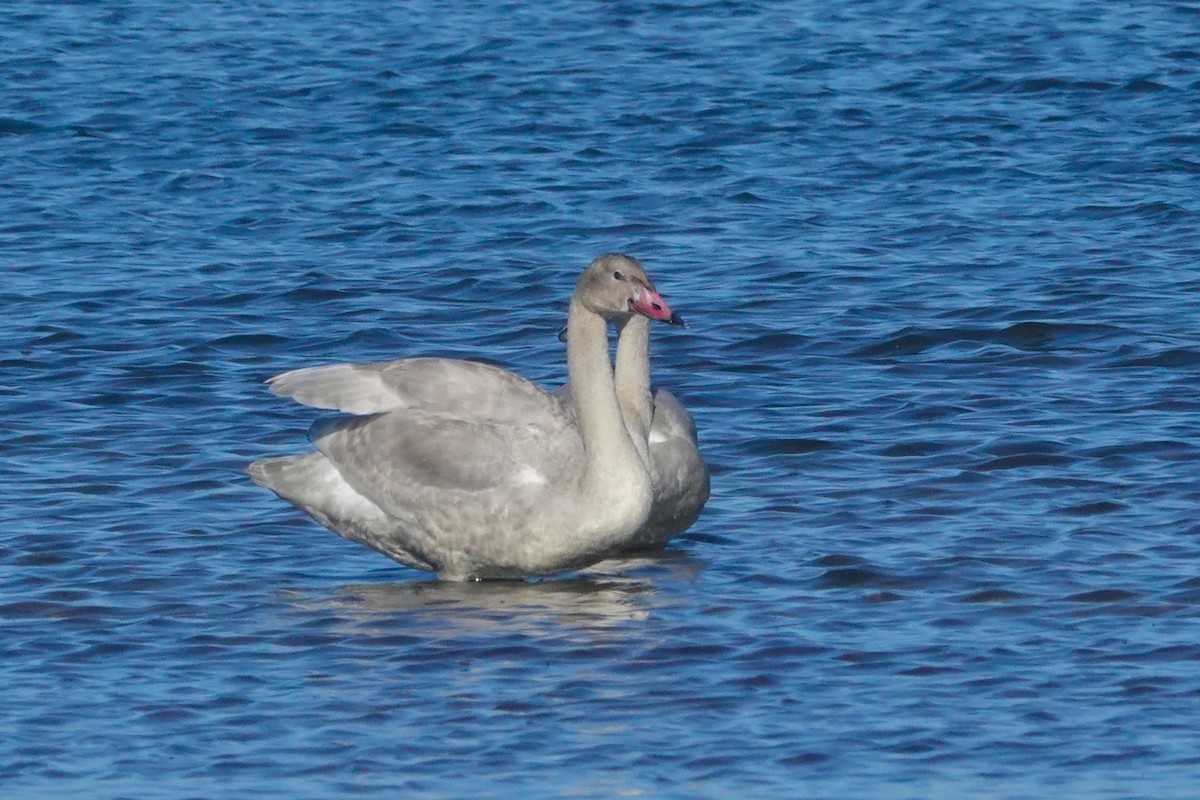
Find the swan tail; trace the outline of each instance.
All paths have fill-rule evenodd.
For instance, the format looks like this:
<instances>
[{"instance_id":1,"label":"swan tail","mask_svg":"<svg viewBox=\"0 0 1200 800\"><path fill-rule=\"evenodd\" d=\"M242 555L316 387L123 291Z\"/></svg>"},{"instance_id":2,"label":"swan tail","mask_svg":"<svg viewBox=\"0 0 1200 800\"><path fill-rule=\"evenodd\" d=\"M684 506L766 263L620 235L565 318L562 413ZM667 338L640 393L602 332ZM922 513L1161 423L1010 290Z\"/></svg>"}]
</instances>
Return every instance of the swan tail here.
<instances>
[{"instance_id":1,"label":"swan tail","mask_svg":"<svg viewBox=\"0 0 1200 800\"><path fill-rule=\"evenodd\" d=\"M284 499L299 505L303 495L310 491L313 479L319 477L320 469L316 453L264 459L253 462L246 468L246 472L256 484L272 491Z\"/></svg>"},{"instance_id":2,"label":"swan tail","mask_svg":"<svg viewBox=\"0 0 1200 800\"><path fill-rule=\"evenodd\" d=\"M251 479L307 513L323 526L345 538L375 549L404 564L427 571L436 571L429 561L413 551L411 544L407 546L398 520L392 519L377 506L348 485L333 463L320 451L298 455L264 459L251 463L246 470Z\"/></svg>"}]
</instances>

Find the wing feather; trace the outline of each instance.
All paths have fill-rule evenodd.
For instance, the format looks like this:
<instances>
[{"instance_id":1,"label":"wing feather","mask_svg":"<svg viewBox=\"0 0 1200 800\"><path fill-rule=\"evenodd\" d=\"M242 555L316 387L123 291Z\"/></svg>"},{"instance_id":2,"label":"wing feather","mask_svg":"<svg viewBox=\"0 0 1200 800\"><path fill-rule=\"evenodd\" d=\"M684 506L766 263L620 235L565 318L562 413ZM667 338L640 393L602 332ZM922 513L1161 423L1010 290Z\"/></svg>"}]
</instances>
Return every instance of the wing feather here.
<instances>
[{"instance_id":1,"label":"wing feather","mask_svg":"<svg viewBox=\"0 0 1200 800\"><path fill-rule=\"evenodd\" d=\"M304 405L354 414L372 414L403 407L403 399L391 390L382 379L382 364L335 364L326 366L312 367L295 370L272 377L267 382L269 389L278 396L291 398Z\"/></svg>"},{"instance_id":2,"label":"wing feather","mask_svg":"<svg viewBox=\"0 0 1200 800\"><path fill-rule=\"evenodd\" d=\"M477 421L545 423L549 418L561 417L561 406L536 384L500 368L478 362L436 358L414 358L394 361L359 364L338 364L300 369L281 374L268 380L269 389L277 395L291 398L305 405L359 415L376 414L401 409L418 409L454 418Z\"/></svg>"}]
</instances>

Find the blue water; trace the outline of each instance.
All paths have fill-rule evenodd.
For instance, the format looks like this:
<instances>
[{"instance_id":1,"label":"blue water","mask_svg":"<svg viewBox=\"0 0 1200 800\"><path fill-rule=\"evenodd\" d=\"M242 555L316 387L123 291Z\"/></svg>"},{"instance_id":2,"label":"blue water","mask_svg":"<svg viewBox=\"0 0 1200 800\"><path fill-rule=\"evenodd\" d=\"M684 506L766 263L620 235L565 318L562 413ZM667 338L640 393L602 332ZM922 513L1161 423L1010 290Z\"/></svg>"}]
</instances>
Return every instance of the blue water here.
<instances>
[{"instance_id":1,"label":"blue water","mask_svg":"<svg viewBox=\"0 0 1200 800\"><path fill-rule=\"evenodd\" d=\"M334 1L202 3L11 1L0 7L0 411L0 784L4 798L372 797L983 798L1189 798L1200 796L1200 9L1195 2L561 2L472 6ZM693 410L713 473L713 496L698 524L661 556L606 562L581 574L530 584L444 585L331 534L242 475L249 460L303 449L312 411L270 396L260 380L299 365L435 354L485 358L552 386L564 377L558 332L575 275L596 253L619 248L640 257L689 330L655 330L655 377Z\"/></svg>"}]
</instances>

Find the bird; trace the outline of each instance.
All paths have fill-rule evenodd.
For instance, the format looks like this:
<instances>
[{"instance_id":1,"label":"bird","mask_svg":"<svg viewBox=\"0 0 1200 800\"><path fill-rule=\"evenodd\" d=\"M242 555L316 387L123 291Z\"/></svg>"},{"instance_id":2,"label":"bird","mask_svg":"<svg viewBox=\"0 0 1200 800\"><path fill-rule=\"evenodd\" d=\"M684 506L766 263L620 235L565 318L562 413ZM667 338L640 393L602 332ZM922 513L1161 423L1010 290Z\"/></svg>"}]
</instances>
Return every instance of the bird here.
<instances>
[{"instance_id":1,"label":"bird","mask_svg":"<svg viewBox=\"0 0 1200 800\"><path fill-rule=\"evenodd\" d=\"M405 565L436 574L440 580L518 579L580 569L626 549L651 514L653 488L646 457L648 431L630 430L622 413L608 350L608 321L620 325L635 316L668 323L676 316L638 264L634 269L606 254L593 260L578 278L568 310L567 372L576 411L573 419L555 396L516 374L488 364L462 360L418 357L385 362L307 367L269 378L269 390L305 405L340 411L344 416L315 422L308 436L317 449L308 453L258 460L247 467L251 479L296 506L339 535L372 548Z\"/></svg>"}]
</instances>

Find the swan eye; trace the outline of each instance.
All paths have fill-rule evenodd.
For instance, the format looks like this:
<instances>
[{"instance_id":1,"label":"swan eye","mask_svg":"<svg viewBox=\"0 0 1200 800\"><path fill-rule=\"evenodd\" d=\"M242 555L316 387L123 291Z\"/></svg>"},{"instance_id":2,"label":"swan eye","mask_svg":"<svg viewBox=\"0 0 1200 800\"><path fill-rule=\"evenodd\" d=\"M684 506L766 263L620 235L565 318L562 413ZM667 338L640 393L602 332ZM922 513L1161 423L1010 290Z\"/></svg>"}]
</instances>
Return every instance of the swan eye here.
<instances>
[{"instance_id":1,"label":"swan eye","mask_svg":"<svg viewBox=\"0 0 1200 800\"><path fill-rule=\"evenodd\" d=\"M619 281L624 280L624 277L620 271L616 271L612 274L614 279Z\"/></svg>"}]
</instances>

